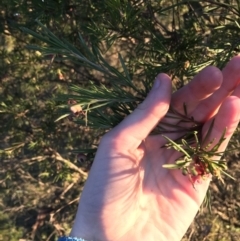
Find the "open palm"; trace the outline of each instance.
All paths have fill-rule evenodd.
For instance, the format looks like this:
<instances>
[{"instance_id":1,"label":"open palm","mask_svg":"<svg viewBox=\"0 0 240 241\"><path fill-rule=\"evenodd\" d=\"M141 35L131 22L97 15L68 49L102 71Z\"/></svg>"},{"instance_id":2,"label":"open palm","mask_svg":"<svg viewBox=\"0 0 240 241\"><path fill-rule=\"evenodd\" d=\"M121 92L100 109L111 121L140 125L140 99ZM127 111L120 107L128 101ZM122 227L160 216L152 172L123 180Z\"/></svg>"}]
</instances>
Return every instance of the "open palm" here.
<instances>
[{"instance_id":1,"label":"open palm","mask_svg":"<svg viewBox=\"0 0 240 241\"><path fill-rule=\"evenodd\" d=\"M240 90L237 86L240 79L240 57L237 56L231 60L222 72L214 67L207 67L202 71L185 87L171 95L171 83L169 77L161 73L157 78L153 88L145 100L136 110L102 138L97 154L80 200L78 211L71 235L83 238L89 241L114 241L163 240L179 241L187 230L198 210L206 193L210 179L196 183L195 189L189 179L182 175L180 171L164 169L162 165L168 163L174 163L181 153L163 147L168 141L161 135L149 135L152 129L161 121L178 125L177 120L174 122L166 116L170 103L178 112L183 112L183 102L187 106L189 115L204 123L202 136L207 133L212 117L216 118L210 139L219 139L225 127L227 127L226 140L221 146L219 151L224 151L231 136L239 122ZM178 135L170 132L165 134L172 139L176 139Z\"/></svg>"}]
</instances>

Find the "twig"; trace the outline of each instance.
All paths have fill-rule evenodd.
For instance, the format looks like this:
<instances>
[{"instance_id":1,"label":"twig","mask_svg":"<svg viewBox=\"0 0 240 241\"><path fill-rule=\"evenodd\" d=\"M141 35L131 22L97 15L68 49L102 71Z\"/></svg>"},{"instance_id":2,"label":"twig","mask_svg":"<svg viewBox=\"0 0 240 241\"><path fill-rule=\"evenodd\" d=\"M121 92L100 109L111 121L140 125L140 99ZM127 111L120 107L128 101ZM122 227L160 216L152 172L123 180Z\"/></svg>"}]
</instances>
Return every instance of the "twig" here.
<instances>
[{"instance_id":1,"label":"twig","mask_svg":"<svg viewBox=\"0 0 240 241\"><path fill-rule=\"evenodd\" d=\"M55 215L63 209L68 206L75 202L79 201L79 197L77 198L76 198L72 200L65 205L61 207L53 213L50 214L50 222L53 222L54 218Z\"/></svg>"},{"instance_id":2,"label":"twig","mask_svg":"<svg viewBox=\"0 0 240 241\"><path fill-rule=\"evenodd\" d=\"M64 188L64 190L60 195L60 197L64 197L65 193L69 191L74 185L76 182L75 180L74 183L73 181L70 185L69 184L65 190ZM77 179L77 181L78 181L78 180Z\"/></svg>"},{"instance_id":3,"label":"twig","mask_svg":"<svg viewBox=\"0 0 240 241\"><path fill-rule=\"evenodd\" d=\"M45 155L47 156L39 156L26 159L25 159L21 162L24 163L34 161L39 161L39 162L44 160L49 157L50 157L65 164L71 169L79 173L86 178L87 178L88 174L87 173L83 171L74 164L68 160L63 158L59 153L50 148L50 152L51 151L55 153L51 156Z\"/></svg>"},{"instance_id":4,"label":"twig","mask_svg":"<svg viewBox=\"0 0 240 241\"><path fill-rule=\"evenodd\" d=\"M63 158L58 152L54 152L54 155L51 157L56 159L55 160L59 161L65 164L71 169L76 171L77 172L78 172L86 178L87 178L88 174L87 173L83 171L74 164L68 160Z\"/></svg>"},{"instance_id":5,"label":"twig","mask_svg":"<svg viewBox=\"0 0 240 241\"><path fill-rule=\"evenodd\" d=\"M24 163L32 161L41 161L45 159L46 159L47 156L38 156L34 157L25 159L22 161L20 162L23 163Z\"/></svg>"}]
</instances>

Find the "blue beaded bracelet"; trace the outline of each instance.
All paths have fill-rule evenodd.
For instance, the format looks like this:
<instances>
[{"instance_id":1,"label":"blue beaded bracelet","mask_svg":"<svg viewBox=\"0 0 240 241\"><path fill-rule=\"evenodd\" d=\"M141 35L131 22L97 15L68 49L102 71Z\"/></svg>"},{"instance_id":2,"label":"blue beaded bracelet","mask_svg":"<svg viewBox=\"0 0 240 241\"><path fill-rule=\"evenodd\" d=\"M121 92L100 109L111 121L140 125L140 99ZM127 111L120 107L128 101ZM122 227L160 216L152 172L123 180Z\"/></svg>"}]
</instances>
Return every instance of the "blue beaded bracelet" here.
<instances>
[{"instance_id":1,"label":"blue beaded bracelet","mask_svg":"<svg viewBox=\"0 0 240 241\"><path fill-rule=\"evenodd\" d=\"M72 237L68 236L70 237L66 236L62 236L64 237L61 237L57 240L60 241L88 241L82 238Z\"/></svg>"}]
</instances>

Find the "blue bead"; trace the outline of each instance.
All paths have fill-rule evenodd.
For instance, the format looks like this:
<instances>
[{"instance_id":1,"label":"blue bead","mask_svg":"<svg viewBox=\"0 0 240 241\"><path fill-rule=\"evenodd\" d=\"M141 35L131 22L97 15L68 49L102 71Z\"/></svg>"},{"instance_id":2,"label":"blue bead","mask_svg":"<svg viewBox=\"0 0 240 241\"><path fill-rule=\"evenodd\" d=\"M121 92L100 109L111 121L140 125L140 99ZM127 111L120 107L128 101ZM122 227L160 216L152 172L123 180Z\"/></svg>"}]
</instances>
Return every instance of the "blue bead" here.
<instances>
[{"instance_id":1,"label":"blue bead","mask_svg":"<svg viewBox=\"0 0 240 241\"><path fill-rule=\"evenodd\" d=\"M74 237L62 236L64 237L59 237L58 241L87 241L85 239Z\"/></svg>"}]
</instances>

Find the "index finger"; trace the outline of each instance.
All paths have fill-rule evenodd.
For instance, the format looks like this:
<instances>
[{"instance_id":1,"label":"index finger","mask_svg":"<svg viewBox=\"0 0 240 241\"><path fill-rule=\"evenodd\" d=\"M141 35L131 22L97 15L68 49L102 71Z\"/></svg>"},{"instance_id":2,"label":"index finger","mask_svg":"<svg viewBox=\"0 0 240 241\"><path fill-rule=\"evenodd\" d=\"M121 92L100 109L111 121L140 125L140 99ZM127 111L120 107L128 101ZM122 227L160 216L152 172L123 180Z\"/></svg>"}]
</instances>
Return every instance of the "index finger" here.
<instances>
[{"instance_id":1,"label":"index finger","mask_svg":"<svg viewBox=\"0 0 240 241\"><path fill-rule=\"evenodd\" d=\"M223 101L225 100L227 96L229 96L238 85L240 81L240 56L235 56L235 57L230 60L230 61L222 71L223 77L223 82L221 86L218 90L215 91L215 93L205 100L202 101L197 107L195 111L193 111L192 116L193 116L195 120L202 122L206 121L208 119L214 115Z\"/></svg>"},{"instance_id":2,"label":"index finger","mask_svg":"<svg viewBox=\"0 0 240 241\"><path fill-rule=\"evenodd\" d=\"M201 101L205 99L215 92L215 91L221 87L223 79L222 72L217 68L213 66L208 66L201 71L186 85L174 93L173 93L171 101L171 105L174 109L183 114L184 113L183 104L183 103L187 106L188 113L191 113Z\"/></svg>"}]
</instances>

